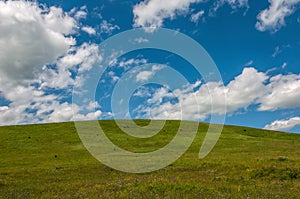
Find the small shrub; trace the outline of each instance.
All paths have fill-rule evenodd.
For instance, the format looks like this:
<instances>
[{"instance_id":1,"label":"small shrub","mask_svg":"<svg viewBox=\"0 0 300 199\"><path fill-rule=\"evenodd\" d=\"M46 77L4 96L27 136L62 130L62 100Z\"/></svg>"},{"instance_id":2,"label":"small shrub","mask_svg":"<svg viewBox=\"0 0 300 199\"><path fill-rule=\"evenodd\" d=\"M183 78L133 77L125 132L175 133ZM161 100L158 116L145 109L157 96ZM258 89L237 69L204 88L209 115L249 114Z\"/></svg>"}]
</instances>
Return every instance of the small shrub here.
<instances>
[{"instance_id":1,"label":"small shrub","mask_svg":"<svg viewBox=\"0 0 300 199\"><path fill-rule=\"evenodd\" d=\"M288 158L284 156L280 156L280 158L279 156L277 160L281 162L283 161L287 161L288 159Z\"/></svg>"}]
</instances>

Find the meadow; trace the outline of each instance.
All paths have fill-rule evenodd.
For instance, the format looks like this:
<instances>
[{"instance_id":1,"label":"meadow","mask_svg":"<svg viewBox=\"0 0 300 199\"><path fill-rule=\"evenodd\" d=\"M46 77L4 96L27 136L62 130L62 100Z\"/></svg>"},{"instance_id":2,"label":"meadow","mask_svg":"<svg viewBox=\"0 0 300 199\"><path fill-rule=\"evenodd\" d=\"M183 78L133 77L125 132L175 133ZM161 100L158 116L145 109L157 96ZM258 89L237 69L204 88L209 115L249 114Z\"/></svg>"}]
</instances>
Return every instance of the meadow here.
<instances>
[{"instance_id":1,"label":"meadow","mask_svg":"<svg viewBox=\"0 0 300 199\"><path fill-rule=\"evenodd\" d=\"M63 123L13 126L0 127L0 198L299 198L300 194L300 135L234 126L225 126L218 142L209 155L203 159L198 158L199 150L209 124L200 123L196 138L191 146L185 154L175 162L167 167L157 171L141 174L131 174L111 169L98 161L86 150L78 136L74 123ZM102 127L110 139L121 147L134 152L142 152L153 151L167 144L178 130L179 121L168 121L162 130L156 135L150 138L136 138L128 136L118 129L114 121L99 121ZM136 123L141 126L147 125L148 120L137 120Z\"/></svg>"}]
</instances>

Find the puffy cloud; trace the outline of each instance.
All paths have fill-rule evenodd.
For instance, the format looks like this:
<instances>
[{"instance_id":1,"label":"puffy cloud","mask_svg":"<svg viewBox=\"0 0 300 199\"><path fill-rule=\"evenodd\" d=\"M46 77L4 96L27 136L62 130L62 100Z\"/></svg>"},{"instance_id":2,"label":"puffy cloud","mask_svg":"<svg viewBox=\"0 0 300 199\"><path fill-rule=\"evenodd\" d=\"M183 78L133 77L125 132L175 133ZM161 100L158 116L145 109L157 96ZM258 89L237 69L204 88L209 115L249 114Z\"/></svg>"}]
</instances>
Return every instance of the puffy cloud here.
<instances>
[{"instance_id":1,"label":"puffy cloud","mask_svg":"<svg viewBox=\"0 0 300 199\"><path fill-rule=\"evenodd\" d=\"M300 101L299 103L300 95L300 75L292 74L288 74L290 75L279 75L275 76L270 79L270 83L266 86L268 91L266 95L262 96L259 101L260 105L259 110L264 111L273 111L279 109L299 108L300 106Z\"/></svg>"},{"instance_id":2,"label":"puffy cloud","mask_svg":"<svg viewBox=\"0 0 300 199\"><path fill-rule=\"evenodd\" d=\"M148 101L150 107L145 107L141 106L136 110L146 113L146 116L155 118L156 119L162 118L166 119L190 119L194 120L205 119L211 114L222 114L224 109L224 104L227 103L227 112L232 113L242 108L246 109L250 105L256 102L259 97L263 95L266 91L264 83L269 77L253 68L245 68L242 73L233 80L225 87L219 82L208 82L202 85L199 81L192 85L174 90L172 95L170 94L167 88L161 88L154 93ZM170 103L170 101L163 102L163 98L169 98L174 96L178 99L178 103ZM182 109L185 113L185 118L181 118ZM212 96L214 97L213 112L212 111ZM226 102L223 101L225 93L226 95ZM195 103L195 98L198 103Z\"/></svg>"},{"instance_id":3,"label":"puffy cloud","mask_svg":"<svg viewBox=\"0 0 300 199\"><path fill-rule=\"evenodd\" d=\"M4 111L9 109L9 107L7 106L0 106L0 111Z\"/></svg>"},{"instance_id":4,"label":"puffy cloud","mask_svg":"<svg viewBox=\"0 0 300 199\"><path fill-rule=\"evenodd\" d=\"M272 123L267 125L264 127L265 129L281 131L285 130L289 130L299 125L300 125L300 117L294 117L292 118L291 118L287 120L277 120L273 122Z\"/></svg>"},{"instance_id":5,"label":"puffy cloud","mask_svg":"<svg viewBox=\"0 0 300 199\"><path fill-rule=\"evenodd\" d=\"M71 48L66 55L65 55L60 59L59 59L57 64L59 69L60 68L64 68L68 69L73 68L77 66L79 66L79 72L91 69L94 63L103 61L102 60L102 56L100 54L98 45L94 44L83 43L81 46Z\"/></svg>"},{"instance_id":6,"label":"puffy cloud","mask_svg":"<svg viewBox=\"0 0 300 199\"><path fill-rule=\"evenodd\" d=\"M87 26L85 26L81 28L82 30L90 35L95 35L96 34L96 30L94 28Z\"/></svg>"},{"instance_id":7,"label":"puffy cloud","mask_svg":"<svg viewBox=\"0 0 300 199\"><path fill-rule=\"evenodd\" d=\"M80 107L74 104L67 102L63 102L60 96L53 94L47 94L43 91L40 91L33 87L25 87L20 85L10 93L7 93L6 97L12 101L8 106L0 107L0 125L10 125L21 124L34 123L57 122L71 121L77 119L85 120L92 119L99 119L102 113L99 109L99 105L90 103L88 107ZM82 110L86 110L83 115ZM91 106L93 106L93 110L92 111Z\"/></svg>"},{"instance_id":8,"label":"puffy cloud","mask_svg":"<svg viewBox=\"0 0 300 199\"><path fill-rule=\"evenodd\" d=\"M198 82L185 88L179 88L170 93L167 88L162 88L151 94L147 95L143 94L145 96L149 97L147 106L140 106L136 111L145 113L146 117L162 118L167 119L181 119L181 113L183 109L185 111L187 118L182 118L196 120L207 118L211 114L217 114L222 113L224 102L227 106L227 113L231 114L241 109L246 109L251 105L258 105L258 111L273 111L279 109L300 108L300 76L295 74L285 75L278 75L270 78L267 73L259 72L255 69L250 67L251 68L245 68L241 74L234 78L233 80L223 87L221 83L215 82L208 82L203 84ZM175 103L171 103L170 100L162 100L173 98L175 95L179 102ZM214 112L212 112L211 96L214 96ZM222 95L226 93L226 102L223 101ZM198 103L198 106L193 99L195 96Z\"/></svg>"},{"instance_id":9,"label":"puffy cloud","mask_svg":"<svg viewBox=\"0 0 300 199\"><path fill-rule=\"evenodd\" d=\"M34 76L34 72L42 69L42 66L48 63L52 63L56 58L62 55L68 50L70 46L75 44L75 40L69 35L73 34L77 26L76 20L71 17L60 8L54 7L48 8L44 6L39 6L37 3L28 1L0 1L0 71L1 75L0 80L0 84L3 85L9 81L10 84L20 83L26 80L31 80Z\"/></svg>"},{"instance_id":10,"label":"puffy cloud","mask_svg":"<svg viewBox=\"0 0 300 199\"><path fill-rule=\"evenodd\" d=\"M76 40L72 38L78 28L78 23L77 19L84 17L84 11L73 9L69 14L65 12L60 8L54 7L47 8L47 7L34 2L22 1L0 1L0 89L1 97L8 101L8 105L0 106L0 125L32 123L69 121L74 119L74 115L79 118L94 119L103 114L96 105L95 110L85 110L85 114L81 113L82 109L86 109L86 107L79 107L75 104L69 103L70 91L68 88L75 82L71 73L89 70L92 65L102 59L99 53L98 45L84 43L80 46L75 47Z\"/></svg>"},{"instance_id":11,"label":"puffy cloud","mask_svg":"<svg viewBox=\"0 0 300 199\"><path fill-rule=\"evenodd\" d=\"M158 28L162 27L165 19L173 19L177 16L189 13L190 9L190 5L196 3L207 2L204 0L174 0L170 1L156 0L145 0L134 6L133 12L134 16L134 27L140 27L144 28L148 32L153 32ZM246 7L248 8L248 0L219 0L214 3L213 11L215 12L221 7L225 4L228 4L234 9ZM196 13L191 15L191 22L197 23L200 17L204 14L204 10L200 10L200 11Z\"/></svg>"},{"instance_id":12,"label":"puffy cloud","mask_svg":"<svg viewBox=\"0 0 300 199\"><path fill-rule=\"evenodd\" d=\"M258 21L256 24L256 28L260 31L264 31L269 30L274 32L278 31L281 27L285 25L285 18L290 15L294 13L296 9L296 5L300 3L300 0L269 0L270 6L266 9L259 13L257 17Z\"/></svg>"},{"instance_id":13,"label":"puffy cloud","mask_svg":"<svg viewBox=\"0 0 300 199\"><path fill-rule=\"evenodd\" d=\"M45 68L43 72L39 74L39 81L41 85L41 88L47 87L52 88L60 89L64 89L70 86L73 86L74 82L71 71L82 72L91 69L95 63L99 63L103 60L99 53L99 49L98 45L94 44L84 43L80 46L70 48L66 54L56 61L57 68L51 69L53 68Z\"/></svg>"},{"instance_id":14,"label":"puffy cloud","mask_svg":"<svg viewBox=\"0 0 300 199\"><path fill-rule=\"evenodd\" d=\"M189 9L190 4L204 1L202 0L174 0L170 1L156 0L146 0L134 6L133 12L134 14L134 26L137 27L141 27L145 28L145 30L150 32L162 26L165 19L168 18L174 19L176 16L187 12Z\"/></svg>"},{"instance_id":15,"label":"puffy cloud","mask_svg":"<svg viewBox=\"0 0 300 199\"><path fill-rule=\"evenodd\" d=\"M162 65L153 65L150 71L139 71L137 75L136 76L136 81L139 82L145 82L149 80L157 71L161 70L166 66Z\"/></svg>"},{"instance_id":16,"label":"puffy cloud","mask_svg":"<svg viewBox=\"0 0 300 199\"><path fill-rule=\"evenodd\" d=\"M60 104L56 103L58 104L54 104L53 111L52 113L48 115L49 116L42 121L45 122L61 122L65 121L84 120L94 120L99 119L102 113L100 110L96 110L92 112L90 112L86 114L81 114L80 111L82 108L77 106L73 104L65 103Z\"/></svg>"},{"instance_id":17,"label":"puffy cloud","mask_svg":"<svg viewBox=\"0 0 300 199\"><path fill-rule=\"evenodd\" d=\"M259 72L256 69L252 68L245 68L242 73L242 74L238 76L226 86L227 94L227 109L229 112L233 112L241 108L246 108L251 104L256 103L256 100L265 94L266 92L265 82L268 78L268 77L265 73Z\"/></svg>"}]
</instances>

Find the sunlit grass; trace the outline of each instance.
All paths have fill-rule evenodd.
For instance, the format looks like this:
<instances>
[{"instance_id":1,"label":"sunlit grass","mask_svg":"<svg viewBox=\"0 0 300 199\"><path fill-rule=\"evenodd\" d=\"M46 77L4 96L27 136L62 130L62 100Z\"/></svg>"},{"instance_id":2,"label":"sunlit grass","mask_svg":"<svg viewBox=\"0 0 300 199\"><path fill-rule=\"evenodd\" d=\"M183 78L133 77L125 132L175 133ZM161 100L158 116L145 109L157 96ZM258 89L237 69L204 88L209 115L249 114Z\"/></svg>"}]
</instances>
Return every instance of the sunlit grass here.
<instances>
[{"instance_id":1,"label":"sunlit grass","mask_svg":"<svg viewBox=\"0 0 300 199\"><path fill-rule=\"evenodd\" d=\"M83 146L77 134L73 123L50 124L0 127L0 198L149 198L281 198L298 198L300 194L300 135L267 131L241 127L225 126L220 139L213 151L205 159L198 159L198 153L208 125L200 123L198 133L194 142L187 152L178 160L169 166L161 170L145 174L129 174L113 170L95 160ZM158 134L151 138L139 139L128 136L118 129L113 121L100 121L101 125L106 131L109 138L120 147L137 152L153 151L163 146L169 142L177 131L179 121L168 121L164 129ZM135 122L142 126L149 122L140 120Z\"/></svg>"}]
</instances>

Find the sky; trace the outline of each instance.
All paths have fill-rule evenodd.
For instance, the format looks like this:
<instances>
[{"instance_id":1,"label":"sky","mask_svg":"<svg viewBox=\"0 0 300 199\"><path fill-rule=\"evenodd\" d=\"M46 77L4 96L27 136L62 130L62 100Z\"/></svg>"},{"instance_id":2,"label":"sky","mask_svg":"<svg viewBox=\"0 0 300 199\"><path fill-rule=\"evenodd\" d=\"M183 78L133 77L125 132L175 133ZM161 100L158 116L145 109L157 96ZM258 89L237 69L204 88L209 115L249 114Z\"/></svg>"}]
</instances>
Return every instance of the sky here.
<instances>
[{"instance_id":1,"label":"sky","mask_svg":"<svg viewBox=\"0 0 300 199\"><path fill-rule=\"evenodd\" d=\"M75 120L144 118L157 119L179 119L210 122L213 114L222 115L222 107L226 104L226 113L225 124L245 126L300 133L300 8L300 0L218 0L214 1L204 0L126 0L26 1L0 1L0 126L71 121ZM221 77L218 81L208 80L197 71L189 61L175 53L161 49L147 48L126 52L116 51L104 57L105 42L127 31L139 30L150 36L159 33L162 28L173 31L175 35L186 35L201 46L213 61ZM87 84L90 75L98 75L93 100L74 101L74 97L86 95L84 88ZM135 37L134 42L141 44L149 42L145 37ZM128 94L123 94L132 82L137 87ZM156 77L170 83L158 84L153 81ZM101 67L101 75L92 72ZM174 38L174 43L185 46ZM187 56L195 52L186 50ZM182 75L186 81L178 81ZM226 100L222 100L222 95L226 95Z\"/></svg>"}]
</instances>

